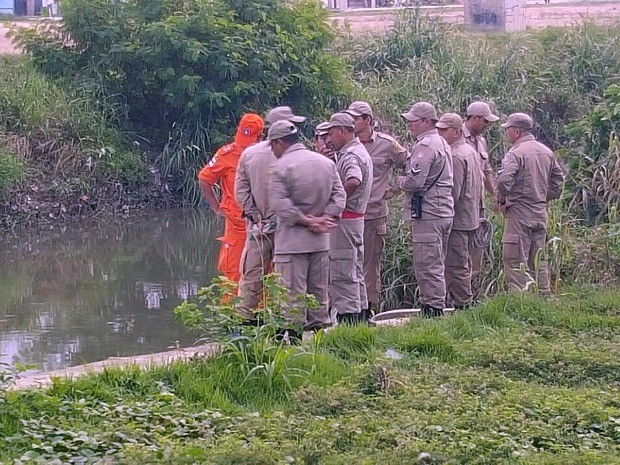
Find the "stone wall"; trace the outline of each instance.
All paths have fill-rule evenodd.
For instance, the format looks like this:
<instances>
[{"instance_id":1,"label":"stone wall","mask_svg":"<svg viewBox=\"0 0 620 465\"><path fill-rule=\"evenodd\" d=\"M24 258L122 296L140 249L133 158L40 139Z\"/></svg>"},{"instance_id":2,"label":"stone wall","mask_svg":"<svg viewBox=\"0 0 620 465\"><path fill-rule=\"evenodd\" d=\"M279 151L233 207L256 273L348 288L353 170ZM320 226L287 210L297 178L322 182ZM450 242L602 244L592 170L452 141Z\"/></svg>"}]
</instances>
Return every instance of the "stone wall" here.
<instances>
[{"instance_id":1,"label":"stone wall","mask_svg":"<svg viewBox=\"0 0 620 465\"><path fill-rule=\"evenodd\" d=\"M543 28L549 26L571 26L588 20L601 24L609 24L620 22L620 2L608 1L610 2L584 3L573 3L538 5L527 5L525 9L525 22L527 28ZM384 32L393 26L395 16L398 10L390 9L360 9L343 12L334 12L329 15L334 26L348 30L355 34L371 32ZM462 5L441 7L420 7L421 14L449 23L464 24L464 10Z\"/></svg>"}]
</instances>

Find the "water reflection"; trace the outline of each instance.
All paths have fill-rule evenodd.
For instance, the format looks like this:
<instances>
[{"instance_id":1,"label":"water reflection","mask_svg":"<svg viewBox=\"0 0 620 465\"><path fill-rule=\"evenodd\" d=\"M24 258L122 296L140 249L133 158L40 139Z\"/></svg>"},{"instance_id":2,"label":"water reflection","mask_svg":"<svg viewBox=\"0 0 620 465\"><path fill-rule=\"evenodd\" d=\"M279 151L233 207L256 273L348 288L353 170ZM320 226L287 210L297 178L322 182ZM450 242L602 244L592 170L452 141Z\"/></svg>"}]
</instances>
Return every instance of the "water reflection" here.
<instances>
[{"instance_id":1,"label":"water reflection","mask_svg":"<svg viewBox=\"0 0 620 465\"><path fill-rule=\"evenodd\" d=\"M179 213L150 215L129 220L121 219L103 224L86 223L45 231L20 233L18 237L4 238L0 246L0 362L34 364L38 370L51 370L104 359L113 356L127 356L160 351L175 345L190 346L195 337L175 322L171 310L182 300L196 296L199 288L206 284L216 274L215 261L218 245L214 239L219 235L220 224L214 224L214 217L191 211Z\"/></svg>"}]
</instances>

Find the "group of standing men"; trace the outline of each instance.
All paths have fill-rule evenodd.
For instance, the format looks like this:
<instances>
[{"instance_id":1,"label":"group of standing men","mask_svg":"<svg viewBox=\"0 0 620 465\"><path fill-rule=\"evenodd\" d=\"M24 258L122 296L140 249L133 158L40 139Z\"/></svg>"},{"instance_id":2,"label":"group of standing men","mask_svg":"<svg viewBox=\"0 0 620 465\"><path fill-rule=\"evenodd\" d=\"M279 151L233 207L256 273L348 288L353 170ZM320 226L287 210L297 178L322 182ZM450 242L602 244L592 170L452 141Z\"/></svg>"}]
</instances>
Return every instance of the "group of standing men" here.
<instances>
[{"instance_id":1,"label":"group of standing men","mask_svg":"<svg viewBox=\"0 0 620 465\"><path fill-rule=\"evenodd\" d=\"M200 186L212 208L227 219L217 268L229 278L239 282L240 310L249 321L255 319L255 309L260 308L263 292L262 277L273 269L281 275L290 297L291 312L284 315L292 323L300 323L308 331L331 326L336 322L362 323L380 309L381 263L387 229L388 199L401 190L405 192L404 217L411 221L414 269L423 316L440 316L447 304L463 309L472 304L481 268L484 249L488 247L489 225L484 213L484 188L492 198L494 206L506 216L503 241L505 279L509 288L524 289L538 277L546 276L540 256L545 246L547 202L560 196L564 176L551 151L532 136L533 120L523 112L510 115L504 126L511 147L504 157L497 181L490 163L484 132L488 125L500 120L485 102L474 102L468 107L465 122L456 113L447 113L438 118L435 108L428 102L418 102L401 115L415 140L410 152L388 135L375 130L374 115L369 103L358 101L316 127L313 152L304 146L298 126L307 118L295 115L289 107L274 107L263 120L254 113L242 116L234 142L221 148L199 174ZM314 294L319 308L308 309L299 295ZM220 182L221 200L214 194L213 185ZM540 290L549 290L549 281L539 283ZM393 179L392 172L404 170L404 175Z\"/></svg>"}]
</instances>

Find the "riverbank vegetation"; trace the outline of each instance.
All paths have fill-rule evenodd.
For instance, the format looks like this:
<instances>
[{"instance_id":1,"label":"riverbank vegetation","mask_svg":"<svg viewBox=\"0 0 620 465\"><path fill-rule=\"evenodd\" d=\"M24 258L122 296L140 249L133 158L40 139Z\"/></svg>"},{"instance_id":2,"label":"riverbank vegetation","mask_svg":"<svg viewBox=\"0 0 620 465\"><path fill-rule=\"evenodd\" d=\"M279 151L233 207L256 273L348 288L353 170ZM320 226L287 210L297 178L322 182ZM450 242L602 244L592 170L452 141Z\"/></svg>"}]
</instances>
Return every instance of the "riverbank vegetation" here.
<instances>
[{"instance_id":1,"label":"riverbank vegetation","mask_svg":"<svg viewBox=\"0 0 620 465\"><path fill-rule=\"evenodd\" d=\"M279 0L264 2L157 2L145 9L139 1L120 2L67 0L63 28L44 22L32 31L21 29L15 36L33 60L14 63L35 85L12 77L4 97L9 109L4 131L13 131L0 148L0 188L19 194L5 194L5 211L31 209L35 217L77 214L99 210L99 188L109 192L119 206L136 198L130 186L143 186L140 204L161 204L162 195L194 204L198 199L194 173L231 134L236 118L247 110L262 111L277 104L291 104L298 112L312 116L307 128L353 99L368 99L375 109L381 128L407 141L406 129L397 116L414 100L431 100L440 111L463 111L474 98L488 100L502 116L515 111L531 112L538 124L537 136L554 150L567 168L567 183L563 197L551 207L549 259L556 289L563 285L618 285L620 234L617 219L620 195L618 126L620 122L620 26L601 27L590 24L514 34L477 34L424 17L419 10L406 10L390 33L361 38L330 30L326 13L310 0L287 5ZM415 284L411 271L408 229L398 217L398 200L392 214L384 267L384 308L415 304ZM501 289L501 220L490 212L495 228L493 247L485 269L484 294L491 294ZM44 190L59 195L66 193L75 201L69 206L50 194L51 211L40 216L29 202L42 183L31 169L43 165L54 175ZM507 145L497 124L487 134L494 164L497 168ZM20 151L24 146L38 154L31 163ZM55 175L69 167L78 168L65 177ZM92 164L98 167L91 177Z\"/></svg>"},{"instance_id":2,"label":"riverbank vegetation","mask_svg":"<svg viewBox=\"0 0 620 465\"><path fill-rule=\"evenodd\" d=\"M620 340L619 293L574 291L551 301L527 295L498 296L469 311L436 320L415 319L403 327L340 327L301 346L282 346L265 359L265 338L247 342L249 358L238 358L229 349L214 357L149 369L112 369L72 381L56 380L51 390L0 391L0 463L10 463L239 464L329 463L333 464L416 463L421 453L428 463L463 464L620 464L620 403L618 399ZM277 367L278 377L268 370L248 370L258 362Z\"/></svg>"}]
</instances>

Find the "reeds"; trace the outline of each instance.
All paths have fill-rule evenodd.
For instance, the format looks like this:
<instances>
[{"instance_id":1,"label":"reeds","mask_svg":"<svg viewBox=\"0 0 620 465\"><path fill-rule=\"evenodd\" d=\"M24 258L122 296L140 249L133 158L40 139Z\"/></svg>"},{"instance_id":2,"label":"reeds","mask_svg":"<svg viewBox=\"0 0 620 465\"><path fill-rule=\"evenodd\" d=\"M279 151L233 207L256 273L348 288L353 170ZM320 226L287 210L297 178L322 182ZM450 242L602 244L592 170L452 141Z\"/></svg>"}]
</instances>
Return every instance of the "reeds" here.
<instances>
[{"instance_id":1,"label":"reeds","mask_svg":"<svg viewBox=\"0 0 620 465\"><path fill-rule=\"evenodd\" d=\"M477 99L488 101L501 117L517 111L531 113L537 124L536 137L554 150L566 168L567 181L563 198L552 206L549 227L549 256L554 284L610 285L618 283L618 249L616 220L610 219L618 212L620 196L618 134L620 119L620 25L601 27L586 23L573 28L561 28L515 34L477 34L424 17L420 11L410 10L403 13L391 31L384 35L346 38L340 41L341 54L348 59L356 73L358 92L354 99L366 99L371 103L382 128L403 140L408 140L408 133L398 115L416 101L428 101L436 106L438 113L453 112L463 114L468 104ZM386 308L408 306L416 302L408 224L399 220L399 207L393 208L383 267L383 301ZM484 296L503 289L501 254L502 219L490 213L495 226L494 242L486 255L482 286ZM497 169L508 147L498 123L489 128L487 136L493 164Z\"/></svg>"}]
</instances>

